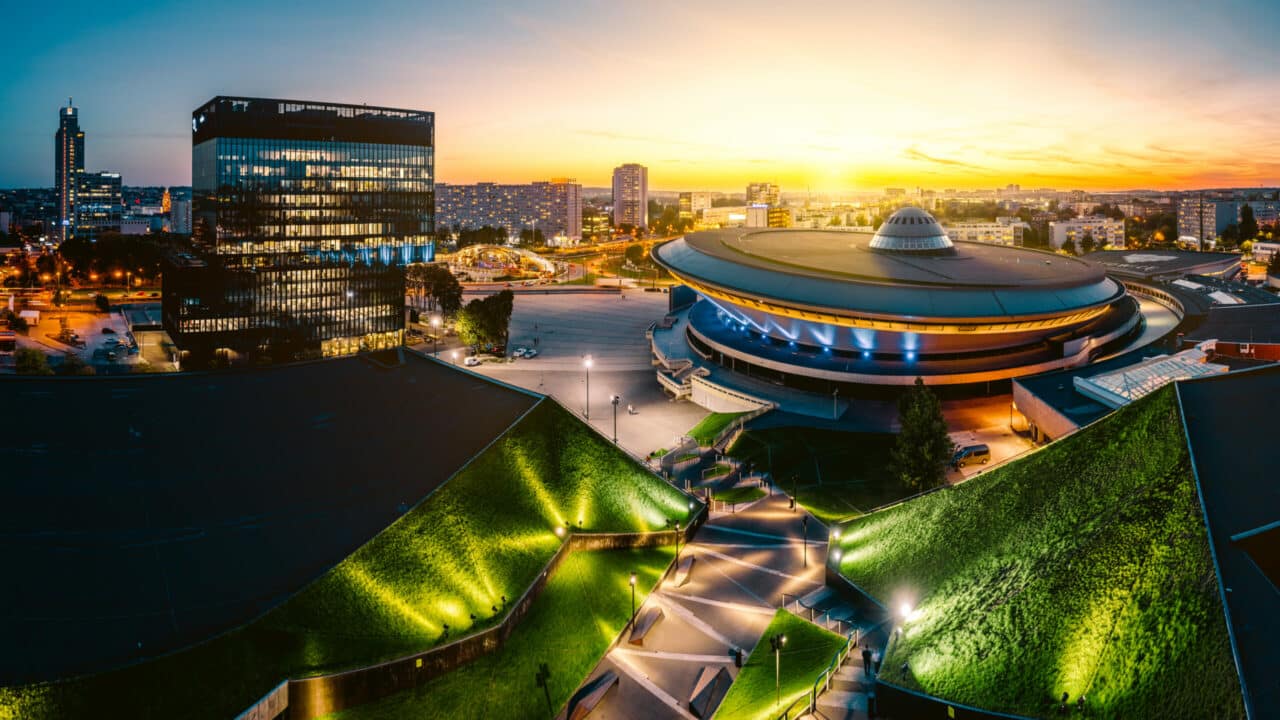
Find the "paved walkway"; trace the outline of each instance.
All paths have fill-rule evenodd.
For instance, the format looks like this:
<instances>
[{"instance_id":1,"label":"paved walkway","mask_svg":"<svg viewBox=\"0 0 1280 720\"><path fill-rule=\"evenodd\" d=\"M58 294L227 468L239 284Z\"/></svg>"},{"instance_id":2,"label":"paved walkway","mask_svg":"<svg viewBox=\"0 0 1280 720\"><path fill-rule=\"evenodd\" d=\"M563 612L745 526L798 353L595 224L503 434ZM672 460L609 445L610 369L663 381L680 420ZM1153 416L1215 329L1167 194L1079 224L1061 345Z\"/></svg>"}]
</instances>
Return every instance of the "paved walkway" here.
<instances>
[{"instance_id":1,"label":"paved walkway","mask_svg":"<svg viewBox=\"0 0 1280 720\"><path fill-rule=\"evenodd\" d=\"M588 680L609 669L618 672L621 682L592 713L591 718L636 720L655 718L690 718L689 698L700 670L706 666L725 666L735 678L734 648L741 648L746 659L785 597L793 610L796 597L826 593L829 607L843 606L832 615L854 613L823 586L826 528L812 517L808 524L808 562L805 566L800 513L789 510L786 496L779 495L753 503L735 513L714 513L689 545L681 547L681 557L690 554L697 558L687 583L677 588L670 579L651 595L639 612L653 606L663 609L664 617L645 637L643 647L631 646L625 639L596 666ZM871 625L855 617L854 624Z\"/></svg>"}]
</instances>

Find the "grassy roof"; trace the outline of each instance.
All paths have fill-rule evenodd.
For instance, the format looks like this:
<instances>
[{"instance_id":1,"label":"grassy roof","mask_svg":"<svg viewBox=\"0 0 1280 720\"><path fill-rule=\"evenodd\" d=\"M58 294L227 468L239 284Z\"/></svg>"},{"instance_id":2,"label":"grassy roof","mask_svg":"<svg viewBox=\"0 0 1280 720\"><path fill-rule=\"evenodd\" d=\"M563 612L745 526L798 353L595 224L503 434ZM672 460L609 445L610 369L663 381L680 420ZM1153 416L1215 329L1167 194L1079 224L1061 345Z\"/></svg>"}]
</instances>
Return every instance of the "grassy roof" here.
<instances>
[{"instance_id":1,"label":"grassy roof","mask_svg":"<svg viewBox=\"0 0 1280 720\"><path fill-rule=\"evenodd\" d=\"M1090 718L1242 717L1243 710L1206 536L1172 386L1038 452L949 489L859 519L846 526L838 543L840 571L898 613L905 603L913 610L902 635L890 643L884 679L964 704L1028 715L1049 715L1064 691L1072 704L1085 693Z\"/></svg>"}]
</instances>

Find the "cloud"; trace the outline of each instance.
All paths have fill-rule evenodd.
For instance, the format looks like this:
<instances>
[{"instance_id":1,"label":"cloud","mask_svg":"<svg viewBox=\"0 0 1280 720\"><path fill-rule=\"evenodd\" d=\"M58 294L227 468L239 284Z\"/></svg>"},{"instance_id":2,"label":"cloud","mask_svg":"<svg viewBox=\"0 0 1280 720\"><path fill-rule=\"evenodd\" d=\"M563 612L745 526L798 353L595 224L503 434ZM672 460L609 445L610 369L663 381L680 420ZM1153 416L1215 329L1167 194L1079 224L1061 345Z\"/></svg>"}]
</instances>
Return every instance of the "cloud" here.
<instances>
[{"instance_id":1,"label":"cloud","mask_svg":"<svg viewBox=\"0 0 1280 720\"><path fill-rule=\"evenodd\" d=\"M926 154L913 145L903 151L903 156L908 159L953 167L959 167L986 173L989 172L988 168L949 158L938 157Z\"/></svg>"}]
</instances>

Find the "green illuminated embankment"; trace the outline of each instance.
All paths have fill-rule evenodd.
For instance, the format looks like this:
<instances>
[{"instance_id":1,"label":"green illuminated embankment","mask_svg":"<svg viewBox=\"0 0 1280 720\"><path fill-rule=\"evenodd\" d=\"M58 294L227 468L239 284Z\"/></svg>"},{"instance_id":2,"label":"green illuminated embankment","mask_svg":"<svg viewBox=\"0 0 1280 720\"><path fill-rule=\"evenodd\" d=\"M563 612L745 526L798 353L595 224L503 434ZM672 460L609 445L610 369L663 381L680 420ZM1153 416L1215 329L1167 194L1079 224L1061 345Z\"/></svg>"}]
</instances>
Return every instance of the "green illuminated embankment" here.
<instances>
[{"instance_id":1,"label":"green illuminated embankment","mask_svg":"<svg viewBox=\"0 0 1280 720\"><path fill-rule=\"evenodd\" d=\"M893 641L884 665L884 679L954 701L1024 715L1051 716L1064 691L1073 705L1083 692L1090 718L1243 717L1243 708L1189 457L1172 387L1168 387L1104 420L1019 461L1000 467L958 486L858 519L844 527L838 546L840 571L900 615L909 610L903 634Z\"/></svg>"},{"instance_id":2,"label":"green illuminated embankment","mask_svg":"<svg viewBox=\"0 0 1280 720\"><path fill-rule=\"evenodd\" d=\"M441 642L447 623L451 640L496 623L504 602L518 599L557 549L566 524L582 531L637 532L663 529L668 521L686 521L690 510L683 495L638 465L551 400L543 400L501 438L429 498L307 588L249 625L193 648L129 668L65 682L0 689L0 719L108 716L233 718L283 679L361 666L423 650ZM374 460L368 472L380 472Z\"/></svg>"}]
</instances>

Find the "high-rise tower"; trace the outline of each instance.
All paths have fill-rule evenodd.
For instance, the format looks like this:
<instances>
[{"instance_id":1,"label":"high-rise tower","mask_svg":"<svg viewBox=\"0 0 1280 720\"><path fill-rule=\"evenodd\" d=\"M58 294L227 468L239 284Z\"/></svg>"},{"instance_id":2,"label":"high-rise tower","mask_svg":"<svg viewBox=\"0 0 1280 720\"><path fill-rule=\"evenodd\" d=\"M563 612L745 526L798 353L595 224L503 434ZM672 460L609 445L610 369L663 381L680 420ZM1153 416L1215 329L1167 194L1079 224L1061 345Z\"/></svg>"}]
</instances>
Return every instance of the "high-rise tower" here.
<instances>
[{"instance_id":1,"label":"high-rise tower","mask_svg":"<svg viewBox=\"0 0 1280 720\"><path fill-rule=\"evenodd\" d=\"M55 185L58 196L59 220L58 238L63 241L74 236L80 179L84 169L84 134L78 124L78 111L69 97L67 106L59 110L59 128L55 136Z\"/></svg>"}]
</instances>

